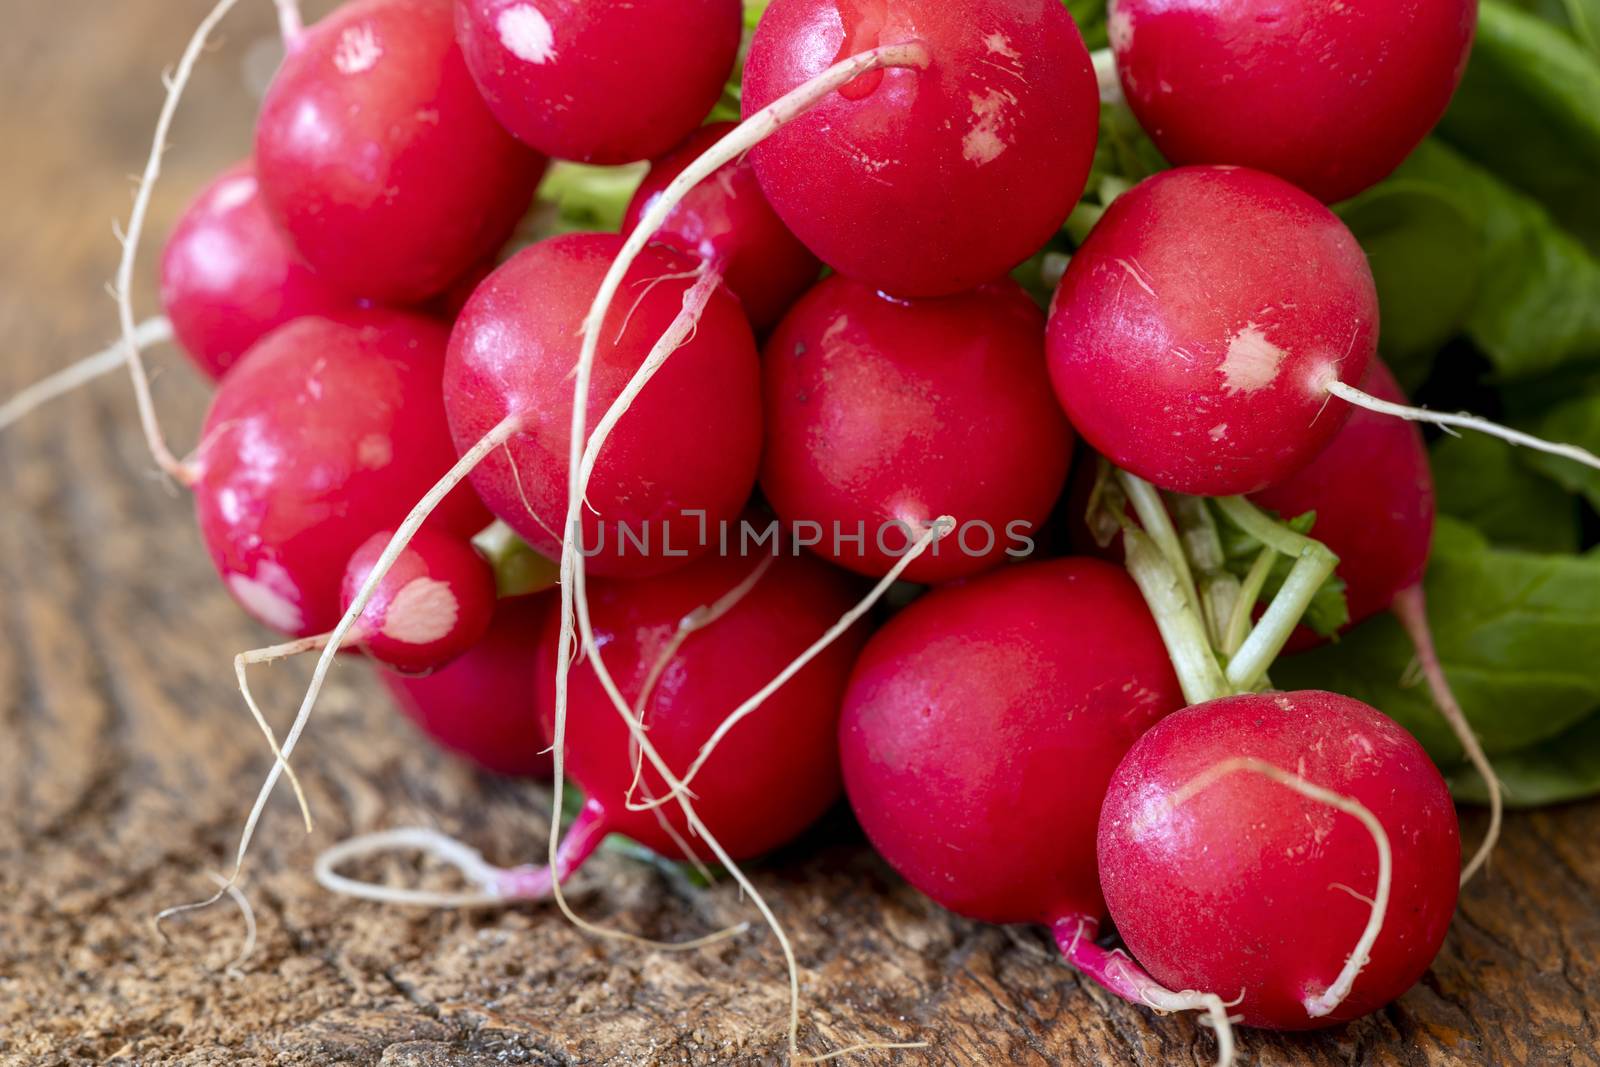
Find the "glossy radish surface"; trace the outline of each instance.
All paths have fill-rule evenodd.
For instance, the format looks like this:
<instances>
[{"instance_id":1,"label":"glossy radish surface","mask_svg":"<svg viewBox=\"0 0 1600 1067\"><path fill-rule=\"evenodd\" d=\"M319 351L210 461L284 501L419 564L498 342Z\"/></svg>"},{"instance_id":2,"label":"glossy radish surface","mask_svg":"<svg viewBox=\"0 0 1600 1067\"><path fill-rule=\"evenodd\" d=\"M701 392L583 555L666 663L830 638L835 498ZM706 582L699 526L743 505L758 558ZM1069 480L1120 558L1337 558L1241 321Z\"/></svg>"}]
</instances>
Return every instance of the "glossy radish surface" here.
<instances>
[{"instance_id":1,"label":"glossy radish surface","mask_svg":"<svg viewBox=\"0 0 1600 1067\"><path fill-rule=\"evenodd\" d=\"M1098 845L1102 887L1118 932L1136 960L1157 980L1172 989L1195 989L1220 994L1247 1025L1286 1030L1327 1026L1368 1014L1395 1000L1420 978L1439 951L1457 900L1461 839L1447 786L1419 744L1401 726L1359 701L1327 692L1238 695L1185 709L1156 724L1127 754L1106 792ZM1379 864L1373 838L1358 819L1256 774L1233 772L1174 806L1172 796L1211 768L1238 757L1254 757L1366 806L1383 827L1393 852L1393 887L1381 932L1348 997L1330 1016L1311 1018L1303 1001L1324 992L1341 971L1369 920Z\"/></svg>"},{"instance_id":2,"label":"glossy radish surface","mask_svg":"<svg viewBox=\"0 0 1600 1067\"><path fill-rule=\"evenodd\" d=\"M1374 280L1362 249L1342 222L1309 195L1268 174L1235 167L1189 167L1157 174L1116 199L1071 262L1051 307L1049 331L1049 366L1060 401L1084 439L1114 463L1166 490L1220 497L1255 492L1286 479L1310 462L1341 428L1351 408L1328 393L1330 382L1358 383L1376 351L1379 316Z\"/></svg>"},{"instance_id":3,"label":"glossy radish surface","mask_svg":"<svg viewBox=\"0 0 1600 1067\"><path fill-rule=\"evenodd\" d=\"M703 121L721 95L739 48L743 22L739 0L456 0L456 33L466 60L487 104L502 124L527 144L550 156L599 164L617 164L652 158L673 147Z\"/></svg>"},{"instance_id":4,"label":"glossy radish surface","mask_svg":"<svg viewBox=\"0 0 1600 1067\"><path fill-rule=\"evenodd\" d=\"M318 277L300 260L263 205L253 166L248 160L224 171L187 207L167 240L161 266L161 300L179 343L204 373L217 380L262 336L293 318L352 309L357 301Z\"/></svg>"},{"instance_id":5,"label":"glossy radish surface","mask_svg":"<svg viewBox=\"0 0 1600 1067\"><path fill-rule=\"evenodd\" d=\"M1003 279L957 297L907 301L890 298L836 274L814 287L787 316L767 344L763 362L767 441L760 485L775 509L788 523L813 522L821 531L813 550L859 572L877 576L888 572L933 519L948 513L961 525L906 569L907 580L932 583L975 573L1003 560L1047 516L1065 481L1073 437L1052 396L1043 351L1043 316L1017 283Z\"/></svg>"},{"instance_id":6,"label":"glossy radish surface","mask_svg":"<svg viewBox=\"0 0 1600 1067\"><path fill-rule=\"evenodd\" d=\"M416 534L377 586L356 622L357 644L372 657L395 670L416 673L440 668L475 645L487 633L494 610L496 589L494 571L468 540L425 527ZM395 533L393 529L375 533L353 553L344 575L339 606L347 612Z\"/></svg>"},{"instance_id":7,"label":"glossy radish surface","mask_svg":"<svg viewBox=\"0 0 1600 1067\"><path fill-rule=\"evenodd\" d=\"M1095 837L1103 792L1124 752L1155 722L1184 703L1158 631L1133 581L1120 569L1098 561L1071 559L1028 564L934 591L899 613L867 644L852 677L839 730L846 789L858 817L877 850L916 888L961 915L996 923L1098 921L1104 912L1095 866Z\"/></svg>"},{"instance_id":8,"label":"glossy radish surface","mask_svg":"<svg viewBox=\"0 0 1600 1067\"><path fill-rule=\"evenodd\" d=\"M1287 519L1314 511L1317 517L1311 534L1341 557L1337 573L1345 582L1351 625L1389 609L1397 593L1422 581L1431 549L1436 510L1432 475L1423 438L1414 424L1358 408L1324 450L1309 465L1281 483L1252 496L1253 501ZM1386 366L1374 359L1359 388L1382 400L1403 404L1410 403ZM1310 647L1306 631L1302 628L1290 648Z\"/></svg>"},{"instance_id":9,"label":"glossy radish surface","mask_svg":"<svg viewBox=\"0 0 1600 1067\"><path fill-rule=\"evenodd\" d=\"M763 562L761 557L712 556L667 575L636 582L594 581L588 587L595 633L603 661L631 706L637 706L652 671L660 676L642 703L642 718L652 744L677 776L685 773L723 719L820 637L856 601L856 586L847 576L810 557L778 556L743 599L717 621L688 635L674 655L663 659L682 620L741 586ZM839 796L838 714L846 680L866 632L859 626L846 633L727 734L692 783L696 813L734 859L756 856L790 840L820 816ZM652 811L627 811L626 801L635 778L629 732L586 661L573 666L567 729L566 772L579 784L606 829L622 833L671 858L684 855L657 816L686 837L685 817L676 802ZM542 720L551 729L556 615L552 612L537 663ZM631 798L638 804L668 792L658 773L647 763Z\"/></svg>"},{"instance_id":10,"label":"glossy radish surface","mask_svg":"<svg viewBox=\"0 0 1600 1067\"><path fill-rule=\"evenodd\" d=\"M548 593L498 601L488 631L475 645L445 666L426 675L406 675L384 670L379 674L404 713L438 744L493 772L509 775L548 778L550 771L549 741L539 720L535 695L533 662L553 598Z\"/></svg>"},{"instance_id":11,"label":"glossy radish surface","mask_svg":"<svg viewBox=\"0 0 1600 1067\"><path fill-rule=\"evenodd\" d=\"M816 280L822 265L781 221L765 198L748 157L726 165L708 180L695 187L673 211L653 239L695 256L720 269L730 290L738 296L757 331L771 327ZM696 131L686 142L655 162L628 207L623 232L632 232L640 218L679 173L733 128L731 123L717 123Z\"/></svg>"},{"instance_id":12,"label":"glossy radish surface","mask_svg":"<svg viewBox=\"0 0 1600 1067\"><path fill-rule=\"evenodd\" d=\"M715 542L716 523L738 517L753 487L761 444L759 362L748 322L734 297L719 289L708 304L690 340L672 354L620 421L601 453L587 494L582 533L590 573L637 575L671 569ZM581 342L580 330L592 299L623 240L613 235L584 234L551 238L522 251L479 286L458 320L451 339L443 392L457 446L464 451L509 414L525 419L525 427L475 469L471 483L493 511L534 547L554 558L566 512L573 371ZM623 294L605 321L591 385L588 426L592 429L680 310L697 263L667 248L648 249L628 274Z\"/></svg>"},{"instance_id":13,"label":"glossy radish surface","mask_svg":"<svg viewBox=\"0 0 1600 1067\"><path fill-rule=\"evenodd\" d=\"M386 302L411 303L435 295L505 242L531 201L545 162L501 129L478 94L455 42L450 0L352 0L309 29L278 71L265 99L256 132L256 159L264 199L303 257L321 277L349 291Z\"/></svg>"},{"instance_id":14,"label":"glossy radish surface","mask_svg":"<svg viewBox=\"0 0 1600 1067\"><path fill-rule=\"evenodd\" d=\"M260 621L293 637L326 633L338 621L341 581L351 554L376 532L394 527L456 460L440 395L447 332L441 324L419 316L391 311L357 311L334 317L300 318L267 335L221 383L204 425L193 488L201 531L215 566L237 600ZM457 536L470 537L490 521L481 503L464 487L449 496L430 523Z\"/></svg>"},{"instance_id":15,"label":"glossy radish surface","mask_svg":"<svg viewBox=\"0 0 1600 1067\"><path fill-rule=\"evenodd\" d=\"M900 296L950 295L998 277L1031 255L1060 227L1084 188L1097 139L1099 99L1088 52L1070 15L1058 0L773 0L757 28L746 63L742 100L746 118L836 63L874 47L920 41L930 59L926 69L896 68L866 74L783 128L752 153L766 195L792 231L825 262L847 275Z\"/></svg>"},{"instance_id":16,"label":"glossy radish surface","mask_svg":"<svg viewBox=\"0 0 1600 1067\"><path fill-rule=\"evenodd\" d=\"M1329 203L1355 195L1387 176L1440 120L1465 70L1477 17L1477 0L1349 0L1285 3L1280 0L1111 0L1110 37L1126 98L1143 126L1168 159L1178 164L1240 164L1278 174Z\"/></svg>"}]
</instances>

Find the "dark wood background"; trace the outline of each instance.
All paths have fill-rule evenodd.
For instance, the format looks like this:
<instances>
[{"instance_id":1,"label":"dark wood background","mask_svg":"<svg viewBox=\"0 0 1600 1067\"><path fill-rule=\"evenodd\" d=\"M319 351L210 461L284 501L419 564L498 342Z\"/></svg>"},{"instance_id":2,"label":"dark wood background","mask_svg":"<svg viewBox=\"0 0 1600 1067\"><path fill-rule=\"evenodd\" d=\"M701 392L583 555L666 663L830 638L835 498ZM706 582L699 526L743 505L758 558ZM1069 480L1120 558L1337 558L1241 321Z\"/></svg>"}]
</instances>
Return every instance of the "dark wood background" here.
<instances>
[{"instance_id":1,"label":"dark wood background","mask_svg":"<svg viewBox=\"0 0 1600 1067\"><path fill-rule=\"evenodd\" d=\"M494 1064L700 1064L780 1061L786 990L774 939L762 930L709 950L679 955L595 942L543 907L464 916L389 909L329 897L306 874L314 852L353 831L426 821L466 838L503 863L543 856L544 793L483 778L430 751L392 711L360 664L338 669L298 762L322 823L307 840L285 795L271 809L244 884L262 921L259 950L238 975L224 973L242 930L231 905L176 924L170 946L154 936L149 919L161 907L210 892L204 871L223 866L267 759L231 685L231 653L269 639L233 606L206 563L187 502L154 479L121 375L50 407L0 441L0 1064L271 1064L487 1067ZM1201 1027L1116 1003L1057 962L1038 931L986 928L942 914L870 855L846 816L837 815L802 842L758 867L757 879L797 942L806 1004L803 1047L813 1054L863 1039L927 1039L926 1051L851 1056L854 1062L925 1064L1209 1064L1214 1043ZM124 216L160 98L159 71L175 59L205 0L9 0L0 31L0 392L5 393L104 344L114 332L112 218ZM1242 1056L1256 1064L1594 1064L1600 1061L1600 849L1593 805L1513 817L1490 876L1468 889L1443 956L1421 985L1377 1017L1312 1037L1242 1036ZM153 311L154 252L175 213L207 177L249 149L252 91L271 67L273 25L269 0L246 0L201 72L180 118L142 269L141 309ZM625 856L602 854L575 883L574 902L588 917L657 938L683 938L756 915L732 887L703 890ZM179 451L193 439L207 391L173 351L157 355L159 405ZM293 710L307 669L297 664L261 671L260 694L282 717Z\"/></svg>"}]
</instances>

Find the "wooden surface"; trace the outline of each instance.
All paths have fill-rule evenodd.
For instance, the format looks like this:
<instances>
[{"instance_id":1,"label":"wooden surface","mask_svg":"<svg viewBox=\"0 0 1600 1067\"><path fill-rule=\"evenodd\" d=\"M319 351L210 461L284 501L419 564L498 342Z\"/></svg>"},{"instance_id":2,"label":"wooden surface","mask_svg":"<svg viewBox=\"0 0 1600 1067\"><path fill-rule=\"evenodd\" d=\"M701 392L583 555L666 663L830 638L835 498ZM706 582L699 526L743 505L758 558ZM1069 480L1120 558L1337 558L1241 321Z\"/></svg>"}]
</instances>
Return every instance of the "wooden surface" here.
<instances>
[{"instance_id":1,"label":"wooden surface","mask_svg":"<svg viewBox=\"0 0 1600 1067\"><path fill-rule=\"evenodd\" d=\"M204 871L222 866L267 760L231 686L230 654L266 639L230 602L205 562L186 502L153 478L120 376L59 403L0 441L0 1019L0 1064L270 1064L486 1067L496 1065L773 1063L781 1058L785 995L775 941L761 930L712 950L676 955L593 941L542 907L469 916L397 911L328 897L306 875L314 852L352 831L431 821L507 863L542 855L543 794L483 778L429 751L395 715L359 665L338 670L298 763L322 823L307 840L285 796L272 806L245 884L262 924L258 951L237 975L225 973L242 928L228 905L175 925L171 946L153 935L149 918L161 907L210 892ZM1203 1028L1115 1003L1056 962L1038 931L986 928L949 917L903 885L869 854L847 817L841 814L759 870L756 878L796 940L807 1007L803 1046L813 1054L863 1039L927 1039L926 1051L852 1056L852 1062L926 1064L1208 1064L1214 1045ZM103 344L115 315L103 287L115 267L110 219L122 215L159 100L159 76L205 5L195 0L13 0L0 39L0 387L6 392ZM1255 1064L1593 1064L1600 1060L1600 848L1592 806L1511 818L1492 876L1469 889L1442 958L1420 986L1379 1016L1316 1037L1243 1036L1242 1053ZM178 206L210 174L249 148L248 70L260 71L272 30L268 0L246 0L182 114L152 226L153 250ZM603 853L575 883L574 902L591 919L658 938L682 938L757 916L731 887L702 890L627 857ZM192 440L207 394L171 351L160 354L159 402L178 447ZM300 664L263 671L260 692L269 708L292 711L306 673ZM141 307L153 309L148 256Z\"/></svg>"}]
</instances>

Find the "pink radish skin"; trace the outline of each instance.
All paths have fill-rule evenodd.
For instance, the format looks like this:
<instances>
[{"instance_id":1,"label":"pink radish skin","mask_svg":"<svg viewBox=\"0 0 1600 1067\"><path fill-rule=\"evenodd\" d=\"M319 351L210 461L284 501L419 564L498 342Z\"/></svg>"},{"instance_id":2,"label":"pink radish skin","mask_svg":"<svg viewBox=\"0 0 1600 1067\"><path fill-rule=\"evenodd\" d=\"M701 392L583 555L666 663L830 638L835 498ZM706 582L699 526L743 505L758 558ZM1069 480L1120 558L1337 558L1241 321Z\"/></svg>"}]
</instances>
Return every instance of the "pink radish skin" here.
<instances>
[{"instance_id":1,"label":"pink radish skin","mask_svg":"<svg viewBox=\"0 0 1600 1067\"><path fill-rule=\"evenodd\" d=\"M748 322L733 297L720 288L710 300L689 341L671 355L622 419L599 456L581 522L588 569L598 575L644 575L678 567L716 542L716 523L737 518L753 487L761 445L759 362ZM573 371L586 310L623 240L613 235L583 234L549 239L522 251L481 284L458 319L451 341L443 391L455 442L463 452L509 415L523 420L523 427L474 470L471 482L494 513L545 555L558 556L566 511ZM649 248L626 277L626 301L619 301L605 320L589 396L589 426L609 407L680 310L698 264L669 249ZM619 523L627 526L635 540L619 540ZM702 518L702 511L709 537L701 543ZM637 544L648 533L648 552Z\"/></svg>"},{"instance_id":2,"label":"pink radish skin","mask_svg":"<svg viewBox=\"0 0 1600 1067\"><path fill-rule=\"evenodd\" d=\"M201 192L182 214L166 244L161 265L161 301L179 343L205 375L217 380L266 333L297 317L338 312L353 308L357 301L320 279L300 260L265 209L252 165L248 160L228 169Z\"/></svg>"},{"instance_id":3,"label":"pink radish skin","mask_svg":"<svg viewBox=\"0 0 1600 1067\"><path fill-rule=\"evenodd\" d=\"M1341 558L1337 573L1344 581L1352 626L1389 609L1400 592L1421 583L1431 550L1436 511L1433 481L1423 437L1414 424L1358 408L1324 450L1311 463L1285 481L1253 495L1253 501L1287 519L1314 511L1317 519L1311 533ZM1403 404L1410 403L1386 366L1374 359L1359 388L1382 400ZM1290 652L1312 647L1322 640L1302 626L1289 645Z\"/></svg>"},{"instance_id":4,"label":"pink radish skin","mask_svg":"<svg viewBox=\"0 0 1600 1067\"><path fill-rule=\"evenodd\" d=\"M1363 703L1331 693L1300 692L1229 697L1180 711L1159 723L1134 745L1110 782L1101 816L1098 849L1102 889L1119 934L1137 961L1157 980L1172 989L1198 989L1219 994L1249 1026L1294 1030L1333 1025L1368 1014L1395 1000L1420 978L1439 951L1456 904L1461 847L1455 812L1446 785L1420 745L1397 724ZM1241 757L1259 759L1364 805L1382 825L1393 849L1393 884L1381 932L1348 997L1328 1016L1312 1018L1304 1001L1323 993L1340 972L1370 919L1376 882L1378 861L1374 840L1358 820L1252 773L1231 773L1172 807L1170 798L1211 768Z\"/></svg>"},{"instance_id":5,"label":"pink radish skin","mask_svg":"<svg viewBox=\"0 0 1600 1067\"><path fill-rule=\"evenodd\" d=\"M265 99L256 134L256 158L264 200L299 252L322 278L350 292L390 303L416 303L434 295L505 242L528 206L545 165L543 159L517 142L499 126L477 93L455 42L450 0L351 0L305 33L276 76Z\"/></svg>"},{"instance_id":6,"label":"pink radish skin","mask_svg":"<svg viewBox=\"0 0 1600 1067\"><path fill-rule=\"evenodd\" d=\"M817 279L822 265L781 222L762 192L751 163L745 158L723 166L712 178L694 188L672 212L652 239L696 256L720 271L759 332L770 328ZM734 128L732 123L717 123L694 132L685 143L652 164L651 169L627 209L622 232L630 234L643 214L681 171Z\"/></svg>"},{"instance_id":7,"label":"pink radish skin","mask_svg":"<svg viewBox=\"0 0 1600 1067\"><path fill-rule=\"evenodd\" d=\"M512 776L548 779L550 772L549 740L539 720L532 678L532 662L553 598L548 594L503 599L496 604L488 632L468 650L445 666L426 675L406 675L384 670L379 674L402 711L439 745L492 772Z\"/></svg>"},{"instance_id":8,"label":"pink radish skin","mask_svg":"<svg viewBox=\"0 0 1600 1067\"><path fill-rule=\"evenodd\" d=\"M1116 199L1072 260L1051 307L1048 361L1058 397L1084 439L1119 466L1166 490L1213 497L1252 493L1285 480L1310 462L1341 428L1351 408L1329 394L1330 383L1360 381L1376 351L1379 317L1375 285L1363 251L1345 225L1311 196L1268 174L1234 167L1188 167L1158 174Z\"/></svg>"},{"instance_id":9,"label":"pink radish skin","mask_svg":"<svg viewBox=\"0 0 1600 1067\"><path fill-rule=\"evenodd\" d=\"M862 76L775 133L751 154L766 195L791 230L818 256L841 273L900 296L946 296L999 277L1034 252L1059 228L1078 199L1087 178L1098 132L1099 100L1091 62L1074 22L1058 0L774 0L758 25L744 71L743 108L746 119L840 60L876 47L919 41L930 57L927 69L885 69Z\"/></svg>"},{"instance_id":10,"label":"pink radish skin","mask_svg":"<svg viewBox=\"0 0 1600 1067\"><path fill-rule=\"evenodd\" d=\"M1283 3L1279 0L1112 0L1109 34L1124 92L1139 121L1168 159L1177 164L1239 164L1280 175L1328 203L1355 195L1382 180L1410 153L1442 116L1464 72L1476 23L1477 0L1343 0L1339 3Z\"/></svg>"},{"instance_id":11,"label":"pink radish skin","mask_svg":"<svg viewBox=\"0 0 1600 1067\"><path fill-rule=\"evenodd\" d=\"M1018 284L1005 279L956 297L908 301L892 299L836 274L818 285L790 312L766 346L764 365L767 442L760 485L775 509L788 523L817 522L823 533L814 550L855 571L884 576L931 520L948 513L970 529L947 538L909 566L904 577L915 582L939 582L975 573L1004 560L1006 551L1019 547L1012 533L1030 534L1045 519L1063 486L1074 438L1051 394L1043 351L1043 316ZM863 546L841 540L864 529Z\"/></svg>"},{"instance_id":12,"label":"pink radish skin","mask_svg":"<svg viewBox=\"0 0 1600 1067\"><path fill-rule=\"evenodd\" d=\"M758 856L794 838L839 798L838 716L845 683L866 632L858 625L829 647L724 738L693 782L695 812L732 858ZM724 718L810 645L858 599L855 584L846 576L809 557L782 555L724 617L690 634L663 668L641 715L651 742L676 775L682 776ZM630 705L637 706L643 686L687 615L722 598L748 579L764 559L710 556L669 575L636 582L593 581L588 588L596 639L606 666ZM683 858L681 846L661 827L663 818L682 839L691 840L680 806L671 803L652 811L628 811L627 800L635 775L629 732L586 661L572 668L565 768L587 795L586 827L596 822L672 858ZM553 679L559 618L552 612L535 661L542 720L547 731L553 726ZM637 805L667 795L668 787L648 761L632 798Z\"/></svg>"},{"instance_id":13,"label":"pink radish skin","mask_svg":"<svg viewBox=\"0 0 1600 1067\"><path fill-rule=\"evenodd\" d=\"M1126 750L1158 719L1182 706L1183 698L1159 633L1133 581L1118 568L1093 560L1069 559L1024 565L932 592L897 615L868 643L852 675L839 731L843 771L852 806L875 847L910 884L956 913L990 923L1098 922L1104 910L1094 863L1097 819L1106 784Z\"/></svg>"},{"instance_id":14,"label":"pink radish skin","mask_svg":"<svg viewBox=\"0 0 1600 1067\"><path fill-rule=\"evenodd\" d=\"M329 631L340 618L339 590L350 555L375 532L398 525L410 508L456 460L439 393L447 334L442 324L412 314L377 310L298 319L266 336L221 382L204 425L193 487L200 529L217 570L237 600L262 623L291 636L306 637ZM481 503L464 487L449 497L431 521L438 529L470 538L490 520Z\"/></svg>"},{"instance_id":15,"label":"pink radish skin","mask_svg":"<svg viewBox=\"0 0 1600 1067\"><path fill-rule=\"evenodd\" d=\"M496 590L493 569L468 541L426 527L418 532L381 581L364 608L357 625L359 647L380 662L400 672L419 673L440 668L478 643L488 630L494 610ZM395 532L389 529L372 535L351 557L342 583L340 608L347 611Z\"/></svg>"},{"instance_id":16,"label":"pink radish skin","mask_svg":"<svg viewBox=\"0 0 1600 1067\"><path fill-rule=\"evenodd\" d=\"M456 0L456 36L483 97L501 123L524 142L552 157L602 164L619 164L656 157L674 146L700 124L721 95L736 58L743 26L739 0Z\"/></svg>"}]
</instances>

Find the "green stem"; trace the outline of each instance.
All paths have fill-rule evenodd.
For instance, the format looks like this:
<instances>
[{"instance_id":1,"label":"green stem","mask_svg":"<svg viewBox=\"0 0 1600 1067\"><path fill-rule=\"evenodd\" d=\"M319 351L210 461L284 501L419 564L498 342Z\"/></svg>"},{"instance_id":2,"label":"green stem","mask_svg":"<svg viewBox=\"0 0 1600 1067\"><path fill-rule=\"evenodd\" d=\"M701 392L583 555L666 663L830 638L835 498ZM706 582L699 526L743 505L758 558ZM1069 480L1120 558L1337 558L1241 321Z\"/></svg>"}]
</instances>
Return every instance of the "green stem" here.
<instances>
[{"instance_id":1,"label":"green stem","mask_svg":"<svg viewBox=\"0 0 1600 1067\"><path fill-rule=\"evenodd\" d=\"M1252 609L1259 598L1272 569L1277 554L1269 547L1264 547L1255 560L1242 585L1224 635L1221 650L1228 657L1236 656L1249 631Z\"/></svg>"},{"instance_id":2,"label":"green stem","mask_svg":"<svg viewBox=\"0 0 1600 1067\"><path fill-rule=\"evenodd\" d=\"M1144 531L1172 568L1188 608L1198 617L1202 617L1202 609L1192 572L1180 537L1160 493L1148 482L1118 467L1115 472L1118 481L1127 496Z\"/></svg>"},{"instance_id":3,"label":"green stem","mask_svg":"<svg viewBox=\"0 0 1600 1067\"><path fill-rule=\"evenodd\" d=\"M1184 582L1173 563L1146 532L1129 528L1123 534L1128 571L1138 585L1158 626L1188 703L1198 704L1233 693L1212 650L1203 621L1187 595Z\"/></svg>"},{"instance_id":4,"label":"green stem","mask_svg":"<svg viewBox=\"0 0 1600 1067\"><path fill-rule=\"evenodd\" d=\"M1226 556L1215 520L1204 498L1177 494L1164 494L1164 498L1176 519L1184 550L1193 568L1199 573L1198 590L1202 612L1213 648L1222 648L1227 620L1231 620L1238 604L1240 585L1238 579L1226 570Z\"/></svg>"},{"instance_id":5,"label":"green stem","mask_svg":"<svg viewBox=\"0 0 1600 1067\"><path fill-rule=\"evenodd\" d=\"M1301 620L1315 595L1333 574L1339 559L1321 543L1308 540L1289 575L1261 618L1230 661L1227 670L1228 681L1240 692L1253 691L1279 654Z\"/></svg>"}]
</instances>

